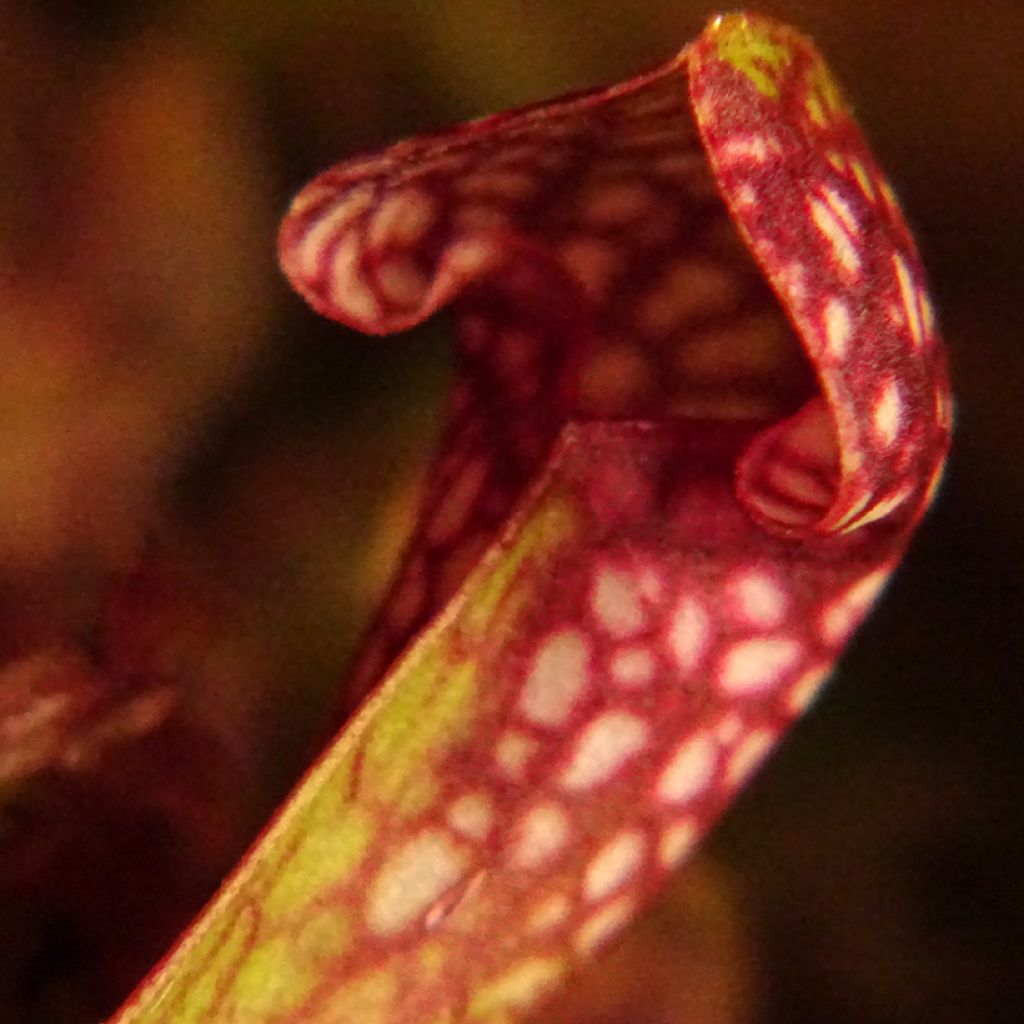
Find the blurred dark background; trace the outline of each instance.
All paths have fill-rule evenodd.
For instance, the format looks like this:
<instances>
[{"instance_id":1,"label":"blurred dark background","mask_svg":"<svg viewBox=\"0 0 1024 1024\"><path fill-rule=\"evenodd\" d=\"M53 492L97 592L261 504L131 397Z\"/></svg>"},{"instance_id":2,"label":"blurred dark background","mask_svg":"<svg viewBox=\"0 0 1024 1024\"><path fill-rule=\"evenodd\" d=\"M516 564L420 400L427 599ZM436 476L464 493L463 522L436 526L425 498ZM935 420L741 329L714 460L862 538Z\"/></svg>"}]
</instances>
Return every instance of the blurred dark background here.
<instances>
[{"instance_id":1,"label":"blurred dark background","mask_svg":"<svg viewBox=\"0 0 1024 1024\"><path fill-rule=\"evenodd\" d=\"M0 713L48 689L63 696L29 727L34 757L0 759L0 1020L14 1024L89 1022L109 1010L204 898L296 775L408 530L416 481L436 435L449 361L443 323L399 339L367 340L315 317L286 288L275 267L275 228L293 192L327 164L399 137L587 85L629 77L692 39L716 6L682 0L394 0L0 2L0 657ZM1024 247L1024 7L1016 0L971 5L944 0L791 2L758 6L812 34L842 81L915 226L945 325L959 409L948 481L900 573L812 712L736 806L661 908L589 990L564 999L549 1020L659 1024L664 1021L872 1024L1019 1021L1024 1003L1024 820L1019 812L1024 612L1024 324L1020 296ZM86 734L64 706L88 708Z\"/></svg>"}]
</instances>

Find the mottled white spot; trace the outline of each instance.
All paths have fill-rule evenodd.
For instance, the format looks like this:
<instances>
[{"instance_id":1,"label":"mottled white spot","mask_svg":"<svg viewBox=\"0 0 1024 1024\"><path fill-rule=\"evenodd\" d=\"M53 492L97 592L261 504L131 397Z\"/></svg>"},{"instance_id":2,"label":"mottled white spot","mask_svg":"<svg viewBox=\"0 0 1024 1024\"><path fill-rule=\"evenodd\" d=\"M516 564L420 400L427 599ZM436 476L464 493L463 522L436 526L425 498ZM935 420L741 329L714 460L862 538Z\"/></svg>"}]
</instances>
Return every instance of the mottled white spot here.
<instances>
[{"instance_id":1,"label":"mottled white spot","mask_svg":"<svg viewBox=\"0 0 1024 1024\"><path fill-rule=\"evenodd\" d=\"M854 627L860 620L877 597L887 581L889 574L889 568L880 568L870 573L849 587L845 592L826 607L821 616L819 627L819 631L826 644L833 646L845 640Z\"/></svg>"},{"instance_id":2,"label":"mottled white spot","mask_svg":"<svg viewBox=\"0 0 1024 1024\"><path fill-rule=\"evenodd\" d=\"M429 287L428 280L421 270L408 258L396 257L383 261L375 267L377 287L385 299L392 304L406 308L414 307L422 301Z\"/></svg>"},{"instance_id":3,"label":"mottled white spot","mask_svg":"<svg viewBox=\"0 0 1024 1024\"><path fill-rule=\"evenodd\" d=\"M709 646L711 629L709 617L704 609L694 598L684 597L680 602L673 616L668 637L669 647L679 666L685 672L694 672L699 666Z\"/></svg>"},{"instance_id":4,"label":"mottled white spot","mask_svg":"<svg viewBox=\"0 0 1024 1024\"><path fill-rule=\"evenodd\" d=\"M583 882L583 893L585 898L593 902L603 899L627 883L642 865L648 841L640 830L628 830L620 833L606 844L592 859L586 869Z\"/></svg>"},{"instance_id":5,"label":"mottled white spot","mask_svg":"<svg viewBox=\"0 0 1024 1024\"><path fill-rule=\"evenodd\" d=\"M724 654L719 673L719 684L728 694L753 694L772 688L780 683L784 675L795 667L802 653L802 646L797 640L779 637L767 637L738 641Z\"/></svg>"},{"instance_id":6,"label":"mottled white spot","mask_svg":"<svg viewBox=\"0 0 1024 1024\"><path fill-rule=\"evenodd\" d=\"M337 202L329 212L318 217L301 241L298 248L298 264L301 274L308 280L317 276L325 248L336 236L350 226L353 221L370 206L373 199L372 189L358 188L346 194Z\"/></svg>"},{"instance_id":7,"label":"mottled white spot","mask_svg":"<svg viewBox=\"0 0 1024 1024\"><path fill-rule=\"evenodd\" d=\"M923 291L919 291L919 302L922 318L922 324L925 337L932 337L935 327L935 311L934 306L929 295Z\"/></svg>"},{"instance_id":8,"label":"mottled white spot","mask_svg":"<svg viewBox=\"0 0 1024 1024\"><path fill-rule=\"evenodd\" d=\"M941 383L935 388L936 421L943 429L950 430L953 425L955 405L952 395L948 387Z\"/></svg>"},{"instance_id":9,"label":"mottled white spot","mask_svg":"<svg viewBox=\"0 0 1024 1024\"><path fill-rule=\"evenodd\" d=\"M873 425L876 436L882 445L887 446L893 443L899 432L902 414L902 401L898 385L894 379L890 379L882 389L874 409L873 418Z\"/></svg>"},{"instance_id":10,"label":"mottled white spot","mask_svg":"<svg viewBox=\"0 0 1024 1024\"><path fill-rule=\"evenodd\" d=\"M560 781L563 788L575 791L590 789L610 779L615 773L640 752L647 743L649 730L646 722L634 714L620 711L609 711L592 720L580 733L576 741L570 761L563 771Z\"/></svg>"},{"instance_id":11,"label":"mottled white spot","mask_svg":"<svg viewBox=\"0 0 1024 1024\"><path fill-rule=\"evenodd\" d=\"M857 518L870 503L872 499L872 495L870 491L865 491L836 523L835 528L840 532L853 528L857 528L858 524L854 522Z\"/></svg>"},{"instance_id":12,"label":"mottled white spot","mask_svg":"<svg viewBox=\"0 0 1024 1024\"><path fill-rule=\"evenodd\" d=\"M658 854L660 862L665 869L670 870L678 866L693 847L699 835L699 829L694 819L686 819L666 827L662 833L659 843Z\"/></svg>"},{"instance_id":13,"label":"mottled white spot","mask_svg":"<svg viewBox=\"0 0 1024 1024\"><path fill-rule=\"evenodd\" d=\"M588 686L590 653L588 642L578 631L565 630L554 634L545 641L536 655L520 696L519 707L524 717L541 726L558 727L568 719Z\"/></svg>"},{"instance_id":14,"label":"mottled white spot","mask_svg":"<svg viewBox=\"0 0 1024 1024\"><path fill-rule=\"evenodd\" d=\"M819 692L829 673L828 666L817 665L807 670L794 684L787 698L787 705L792 714L799 714L805 711Z\"/></svg>"},{"instance_id":15,"label":"mottled white spot","mask_svg":"<svg viewBox=\"0 0 1024 1024\"><path fill-rule=\"evenodd\" d=\"M591 594L591 608L604 629L615 637L622 638L636 633L644 628L646 617L641 597L639 581L630 573L607 567L597 572Z\"/></svg>"},{"instance_id":16,"label":"mottled white spot","mask_svg":"<svg viewBox=\"0 0 1024 1024\"><path fill-rule=\"evenodd\" d=\"M494 753L494 760L501 773L507 778L513 781L521 781L525 778L526 768L539 746L538 740L517 731L507 731L501 736L496 745Z\"/></svg>"},{"instance_id":17,"label":"mottled white spot","mask_svg":"<svg viewBox=\"0 0 1024 1024\"><path fill-rule=\"evenodd\" d=\"M494 203L479 200L474 202L467 202L456 210L454 217L456 230L470 233L491 234L507 230L511 221L511 217L508 211Z\"/></svg>"},{"instance_id":18,"label":"mottled white spot","mask_svg":"<svg viewBox=\"0 0 1024 1024\"><path fill-rule=\"evenodd\" d=\"M470 839L480 841L486 838L492 826L494 813L491 798L484 792L472 792L458 797L449 808L447 820L452 829Z\"/></svg>"},{"instance_id":19,"label":"mottled white spot","mask_svg":"<svg viewBox=\"0 0 1024 1024\"><path fill-rule=\"evenodd\" d=\"M618 259L615 249L608 243L595 238L583 236L567 240L560 248L561 256L567 269L591 299L599 300L604 296L618 267Z\"/></svg>"},{"instance_id":20,"label":"mottled white spot","mask_svg":"<svg viewBox=\"0 0 1024 1024\"><path fill-rule=\"evenodd\" d=\"M370 884L365 910L367 925L376 935L388 935L400 931L429 909L435 900L457 883L467 872L467 858L441 829L427 829L393 853Z\"/></svg>"},{"instance_id":21,"label":"mottled white spot","mask_svg":"<svg viewBox=\"0 0 1024 1024\"><path fill-rule=\"evenodd\" d=\"M849 237L857 237L860 233L860 227L855 216L848 203L835 189L826 186L822 189L821 194L831 209L842 223Z\"/></svg>"},{"instance_id":22,"label":"mottled white spot","mask_svg":"<svg viewBox=\"0 0 1024 1024\"><path fill-rule=\"evenodd\" d=\"M360 266L362 252L359 238L354 234L348 234L342 238L335 249L331 265L329 295L332 302L352 318L367 322L375 322L380 314L377 299L363 277Z\"/></svg>"},{"instance_id":23,"label":"mottled white spot","mask_svg":"<svg viewBox=\"0 0 1024 1024\"><path fill-rule=\"evenodd\" d=\"M907 485L882 500L862 514L854 525L842 533L854 528L858 529L871 523L885 518L908 499L913 493L915 488L911 485Z\"/></svg>"},{"instance_id":24,"label":"mottled white spot","mask_svg":"<svg viewBox=\"0 0 1024 1024\"><path fill-rule=\"evenodd\" d=\"M569 900L564 894L557 893L543 898L532 908L527 918L527 930L535 934L548 931L563 923L569 916L571 909L571 904Z\"/></svg>"},{"instance_id":25,"label":"mottled white spot","mask_svg":"<svg viewBox=\"0 0 1024 1024\"><path fill-rule=\"evenodd\" d=\"M675 264L667 270L641 304L639 316L641 324L649 331L659 334L671 331L693 316L730 311L738 299L738 282L732 272L717 264L708 262L683 261Z\"/></svg>"},{"instance_id":26,"label":"mottled white spot","mask_svg":"<svg viewBox=\"0 0 1024 1024\"><path fill-rule=\"evenodd\" d=\"M763 572L749 571L733 577L729 586L729 595L733 604L733 612L744 623L755 628L768 629L779 626L785 618L788 602L786 595L777 581Z\"/></svg>"},{"instance_id":27,"label":"mottled white spot","mask_svg":"<svg viewBox=\"0 0 1024 1024\"><path fill-rule=\"evenodd\" d=\"M769 147L765 138L759 135L740 135L729 139L719 148L718 159L724 163L743 162L762 163L769 157Z\"/></svg>"},{"instance_id":28,"label":"mottled white spot","mask_svg":"<svg viewBox=\"0 0 1024 1024\"><path fill-rule=\"evenodd\" d=\"M618 182L611 184L598 186L588 193L584 200L584 216L592 223L601 227L627 224L650 210L654 203L654 197L650 190L642 184L629 182Z\"/></svg>"},{"instance_id":29,"label":"mottled white spot","mask_svg":"<svg viewBox=\"0 0 1024 1024\"><path fill-rule=\"evenodd\" d=\"M430 227L435 215L435 207L430 195L415 189L406 189L389 196L383 200L371 222L368 233L369 244L375 248L385 245L406 248L418 242Z\"/></svg>"},{"instance_id":30,"label":"mottled white spot","mask_svg":"<svg viewBox=\"0 0 1024 1024\"><path fill-rule=\"evenodd\" d=\"M850 313L846 304L840 299L834 297L829 299L824 308L824 323L826 340L829 353L836 359L842 359L845 355L852 331L852 323Z\"/></svg>"},{"instance_id":31,"label":"mottled white spot","mask_svg":"<svg viewBox=\"0 0 1024 1024\"><path fill-rule=\"evenodd\" d=\"M568 968L565 959L557 956L543 957L536 956L523 959L502 975L487 981L480 987L470 1003L471 1016L475 1020L508 1020L507 1011L524 1010L532 1005L557 984Z\"/></svg>"},{"instance_id":32,"label":"mottled white spot","mask_svg":"<svg viewBox=\"0 0 1024 1024\"><path fill-rule=\"evenodd\" d=\"M790 501L820 507L823 511L832 503L834 492L813 467L803 463L790 462L783 459L774 459L764 469L767 482ZM799 513L805 522L809 512L801 508Z\"/></svg>"},{"instance_id":33,"label":"mottled white spot","mask_svg":"<svg viewBox=\"0 0 1024 1024\"><path fill-rule=\"evenodd\" d=\"M484 459L479 458L468 463L459 476L451 485L439 504L433 512L426 533L426 539L432 546L451 541L465 526L471 509L482 489L488 470L488 464Z\"/></svg>"},{"instance_id":34,"label":"mottled white spot","mask_svg":"<svg viewBox=\"0 0 1024 1024\"><path fill-rule=\"evenodd\" d=\"M662 802L675 804L687 802L701 795L713 780L717 759L717 747L712 737L706 732L702 731L691 736L678 747L661 772L656 784L656 796Z\"/></svg>"},{"instance_id":35,"label":"mottled white spot","mask_svg":"<svg viewBox=\"0 0 1024 1024\"><path fill-rule=\"evenodd\" d=\"M610 671L614 682L625 689L634 689L648 685L654 676L656 665L654 656L647 650L637 647L632 647L617 651L611 658Z\"/></svg>"},{"instance_id":36,"label":"mottled white spot","mask_svg":"<svg viewBox=\"0 0 1024 1024\"><path fill-rule=\"evenodd\" d=\"M636 908L635 898L628 896L622 896L596 912L581 925L574 936L573 945L576 952L582 956L590 956L620 932L633 916Z\"/></svg>"},{"instance_id":37,"label":"mottled white spot","mask_svg":"<svg viewBox=\"0 0 1024 1024\"><path fill-rule=\"evenodd\" d=\"M945 471L944 463L938 466L934 471L929 482L925 495L924 503L926 508L934 500L944 479Z\"/></svg>"},{"instance_id":38,"label":"mottled white spot","mask_svg":"<svg viewBox=\"0 0 1024 1024\"><path fill-rule=\"evenodd\" d=\"M548 863L564 850L570 836L570 823L565 811L558 805L552 802L543 802L533 807L524 814L514 826L509 851L510 862L518 869L533 869Z\"/></svg>"},{"instance_id":39,"label":"mottled white spot","mask_svg":"<svg viewBox=\"0 0 1024 1024\"><path fill-rule=\"evenodd\" d=\"M811 215L820 232L828 243L837 262L848 274L854 274L860 269L860 258L852 241L845 228L829 205L816 198L811 201Z\"/></svg>"},{"instance_id":40,"label":"mottled white spot","mask_svg":"<svg viewBox=\"0 0 1024 1024\"><path fill-rule=\"evenodd\" d=\"M901 254L897 252L893 254L893 263L904 309L913 342L918 346L922 344L924 335L922 318L918 303L918 296L919 292L908 266Z\"/></svg>"},{"instance_id":41,"label":"mottled white spot","mask_svg":"<svg viewBox=\"0 0 1024 1024\"><path fill-rule=\"evenodd\" d=\"M736 190L735 199L736 204L742 208L752 208L757 206L758 202L758 195L753 186L748 183L744 183Z\"/></svg>"},{"instance_id":42,"label":"mottled white spot","mask_svg":"<svg viewBox=\"0 0 1024 1024\"><path fill-rule=\"evenodd\" d=\"M723 747L728 747L737 738L743 727L743 719L737 714L733 712L724 716L716 725L714 731L715 740Z\"/></svg>"},{"instance_id":43,"label":"mottled white spot","mask_svg":"<svg viewBox=\"0 0 1024 1024\"><path fill-rule=\"evenodd\" d=\"M726 774L727 782L733 786L737 786L746 780L760 764L774 743L776 734L766 728L750 733L735 749L730 758Z\"/></svg>"},{"instance_id":44,"label":"mottled white spot","mask_svg":"<svg viewBox=\"0 0 1024 1024\"><path fill-rule=\"evenodd\" d=\"M463 280L477 276L492 263L498 250L493 242L480 238L467 238L453 244L446 254L443 266L444 273Z\"/></svg>"}]
</instances>

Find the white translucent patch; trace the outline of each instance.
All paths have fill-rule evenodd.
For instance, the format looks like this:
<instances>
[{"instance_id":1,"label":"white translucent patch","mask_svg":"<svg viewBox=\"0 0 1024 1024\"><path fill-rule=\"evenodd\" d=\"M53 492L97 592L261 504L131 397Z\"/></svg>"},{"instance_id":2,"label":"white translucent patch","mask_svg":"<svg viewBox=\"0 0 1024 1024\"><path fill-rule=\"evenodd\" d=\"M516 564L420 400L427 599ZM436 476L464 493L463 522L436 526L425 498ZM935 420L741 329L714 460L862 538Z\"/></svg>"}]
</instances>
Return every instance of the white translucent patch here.
<instances>
[{"instance_id":1,"label":"white translucent patch","mask_svg":"<svg viewBox=\"0 0 1024 1024\"><path fill-rule=\"evenodd\" d=\"M701 731L682 742L666 763L657 780L655 792L658 799L664 803L679 804L692 800L704 793L713 780L717 763L718 749L714 739L706 732Z\"/></svg>"},{"instance_id":2,"label":"white translucent patch","mask_svg":"<svg viewBox=\"0 0 1024 1024\"><path fill-rule=\"evenodd\" d=\"M913 485L907 485L878 503L860 516L854 527L859 528L888 517L893 511L904 503L914 492Z\"/></svg>"},{"instance_id":3,"label":"white translucent patch","mask_svg":"<svg viewBox=\"0 0 1024 1024\"><path fill-rule=\"evenodd\" d=\"M328 213L321 215L307 232L298 247L298 264L301 274L308 280L315 278L318 274L325 247L340 233L347 229L357 217L371 205L373 198L373 190L366 188L352 190L339 199Z\"/></svg>"},{"instance_id":4,"label":"white translucent patch","mask_svg":"<svg viewBox=\"0 0 1024 1024\"><path fill-rule=\"evenodd\" d=\"M748 209L756 207L759 201L758 194L751 184L744 183L736 190L734 202L741 208Z\"/></svg>"},{"instance_id":5,"label":"white translucent patch","mask_svg":"<svg viewBox=\"0 0 1024 1024\"><path fill-rule=\"evenodd\" d=\"M423 300L429 287L428 279L412 260L404 257L394 257L378 264L375 269L377 287L384 299L393 305L405 308L415 307Z\"/></svg>"},{"instance_id":6,"label":"white translucent patch","mask_svg":"<svg viewBox=\"0 0 1024 1024\"><path fill-rule=\"evenodd\" d=\"M801 714L807 709L818 694L829 673L828 666L817 665L807 671L798 679L789 692L787 699L787 706L793 714Z\"/></svg>"},{"instance_id":7,"label":"white translucent patch","mask_svg":"<svg viewBox=\"0 0 1024 1024\"><path fill-rule=\"evenodd\" d=\"M724 748L732 744L743 729L743 719L734 712L723 717L714 728L714 736L720 746Z\"/></svg>"},{"instance_id":8,"label":"white translucent patch","mask_svg":"<svg viewBox=\"0 0 1024 1024\"><path fill-rule=\"evenodd\" d=\"M329 295L333 304L344 311L345 315L360 321L375 323L379 318L379 307L376 297L362 275L360 264L362 252L359 238L353 233L342 238L334 251L330 269Z\"/></svg>"},{"instance_id":9,"label":"white translucent patch","mask_svg":"<svg viewBox=\"0 0 1024 1024\"><path fill-rule=\"evenodd\" d=\"M684 597L680 602L672 618L668 638L669 648L681 670L691 673L698 669L710 644L711 625L707 613L694 597Z\"/></svg>"},{"instance_id":10,"label":"white translucent patch","mask_svg":"<svg viewBox=\"0 0 1024 1024\"><path fill-rule=\"evenodd\" d=\"M615 249L608 243L598 239L580 235L563 243L560 248L562 260L567 269L580 285L587 296L595 300L600 300L607 292L619 265L619 259Z\"/></svg>"},{"instance_id":11,"label":"white translucent patch","mask_svg":"<svg viewBox=\"0 0 1024 1024\"><path fill-rule=\"evenodd\" d=\"M536 724L551 728L560 726L568 719L589 685L590 646L578 631L564 630L549 637L542 645L536 655L520 695L519 708L522 715Z\"/></svg>"},{"instance_id":12,"label":"white translucent patch","mask_svg":"<svg viewBox=\"0 0 1024 1024\"><path fill-rule=\"evenodd\" d=\"M522 816L513 828L509 852L509 859L513 866L520 869L534 869L548 864L564 850L570 838L570 822L566 813L557 803L543 802L533 807Z\"/></svg>"},{"instance_id":13,"label":"white translucent patch","mask_svg":"<svg viewBox=\"0 0 1024 1024\"><path fill-rule=\"evenodd\" d=\"M375 248L386 245L406 249L418 242L431 226L436 214L436 207L432 198L420 189L408 188L386 197L381 203L369 226L368 235L369 244Z\"/></svg>"},{"instance_id":14,"label":"white translucent patch","mask_svg":"<svg viewBox=\"0 0 1024 1024\"><path fill-rule=\"evenodd\" d=\"M644 748L648 742L649 728L644 720L633 714L621 711L609 711L592 720L580 733L576 741L570 761L562 773L560 783L566 790L577 791L591 789L609 780Z\"/></svg>"},{"instance_id":15,"label":"white translucent patch","mask_svg":"<svg viewBox=\"0 0 1024 1024\"><path fill-rule=\"evenodd\" d=\"M410 840L391 855L370 884L365 907L365 915L368 928L377 935L387 935L399 932L425 913L438 898L463 878L467 869L467 857L441 829L428 829Z\"/></svg>"},{"instance_id":16,"label":"white translucent patch","mask_svg":"<svg viewBox=\"0 0 1024 1024\"><path fill-rule=\"evenodd\" d=\"M446 254L443 266L444 273L462 279L472 278L479 275L491 265L497 255L497 249L493 242L478 238L468 238L453 244Z\"/></svg>"},{"instance_id":17,"label":"white translucent patch","mask_svg":"<svg viewBox=\"0 0 1024 1024\"><path fill-rule=\"evenodd\" d=\"M862 193L873 203L875 199L875 189L870 177L864 165L858 160L854 159L849 163Z\"/></svg>"},{"instance_id":18,"label":"white translucent patch","mask_svg":"<svg viewBox=\"0 0 1024 1024\"><path fill-rule=\"evenodd\" d=\"M945 385L941 384L936 387L935 395L936 421L941 427L947 430L951 429L953 424L955 407L951 392Z\"/></svg>"},{"instance_id":19,"label":"white translucent patch","mask_svg":"<svg viewBox=\"0 0 1024 1024\"><path fill-rule=\"evenodd\" d=\"M928 294L923 291L919 291L919 304L922 317L922 324L925 337L933 337L935 326L935 311L934 306Z\"/></svg>"},{"instance_id":20,"label":"white translucent patch","mask_svg":"<svg viewBox=\"0 0 1024 1024\"><path fill-rule=\"evenodd\" d=\"M834 297L829 299L824 308L824 322L825 334L828 351L836 360L844 358L852 332L852 322L849 310L846 304L840 299Z\"/></svg>"},{"instance_id":21,"label":"white translucent patch","mask_svg":"<svg viewBox=\"0 0 1024 1024\"><path fill-rule=\"evenodd\" d=\"M511 222L511 216L508 211L494 204L480 201L466 203L457 209L454 216L455 226L458 230L469 233L478 232L482 234L501 232L507 230Z\"/></svg>"},{"instance_id":22,"label":"white translucent patch","mask_svg":"<svg viewBox=\"0 0 1024 1024\"><path fill-rule=\"evenodd\" d=\"M803 647L798 640L779 637L767 637L750 639L737 642L723 656L718 675L719 686L730 695L759 693L779 685L784 675L796 667L802 655Z\"/></svg>"},{"instance_id":23,"label":"white translucent patch","mask_svg":"<svg viewBox=\"0 0 1024 1024\"><path fill-rule=\"evenodd\" d=\"M535 934L549 931L563 923L569 916L571 909L571 904L568 898L562 894L555 894L542 898L529 913L527 920L527 930Z\"/></svg>"},{"instance_id":24,"label":"white translucent patch","mask_svg":"<svg viewBox=\"0 0 1024 1024\"><path fill-rule=\"evenodd\" d=\"M670 266L640 305L639 319L642 326L653 333L662 334L673 330L695 315L702 315L730 311L738 301L739 289L737 280L732 272L717 264L704 261L682 261Z\"/></svg>"},{"instance_id":25,"label":"white translucent patch","mask_svg":"<svg viewBox=\"0 0 1024 1024\"><path fill-rule=\"evenodd\" d=\"M889 568L881 568L870 573L852 585L823 610L819 624L819 633L826 644L836 646L847 638L875 600L889 578Z\"/></svg>"},{"instance_id":26,"label":"white translucent patch","mask_svg":"<svg viewBox=\"0 0 1024 1024\"><path fill-rule=\"evenodd\" d=\"M593 902L603 899L622 887L635 875L642 865L646 851L647 841L643 833L638 830L628 830L620 833L606 844L592 859L585 870L583 885L583 894L586 899Z\"/></svg>"},{"instance_id":27,"label":"white translucent patch","mask_svg":"<svg viewBox=\"0 0 1024 1024\"><path fill-rule=\"evenodd\" d=\"M494 760L501 774L512 781L523 781L530 761L539 747L538 741L525 734L511 730L506 732L499 738L494 751Z\"/></svg>"},{"instance_id":28,"label":"white translucent patch","mask_svg":"<svg viewBox=\"0 0 1024 1024\"><path fill-rule=\"evenodd\" d=\"M816 198L811 200L811 215L820 232L830 247L836 261L850 275L856 274L860 268L860 258L853 243L844 226L828 204Z\"/></svg>"},{"instance_id":29,"label":"white translucent patch","mask_svg":"<svg viewBox=\"0 0 1024 1024\"><path fill-rule=\"evenodd\" d=\"M482 984L471 1004L474 1011L473 1018L478 1020L482 1018L508 1020L506 1013L529 1008L557 984L568 968L564 958L559 956L540 957L539 956L525 958L501 975Z\"/></svg>"},{"instance_id":30,"label":"white translucent patch","mask_svg":"<svg viewBox=\"0 0 1024 1024\"><path fill-rule=\"evenodd\" d=\"M747 135L743 134L729 139L718 149L718 160L722 163L733 163L738 162L760 164L766 161L771 153L766 139L759 135Z\"/></svg>"},{"instance_id":31,"label":"white translucent patch","mask_svg":"<svg viewBox=\"0 0 1024 1024\"><path fill-rule=\"evenodd\" d=\"M812 468L781 460L773 460L766 468L766 481L789 499L819 507L823 510L831 504L834 496L833 491ZM800 509L799 514L802 519L806 519L807 511ZM762 498L759 494L758 498L759 504Z\"/></svg>"},{"instance_id":32,"label":"white translucent patch","mask_svg":"<svg viewBox=\"0 0 1024 1024\"><path fill-rule=\"evenodd\" d=\"M622 896L596 912L579 927L573 939L573 946L578 955L590 956L618 934L634 915L636 908L636 900L630 896Z\"/></svg>"},{"instance_id":33,"label":"white translucent patch","mask_svg":"<svg viewBox=\"0 0 1024 1024\"><path fill-rule=\"evenodd\" d=\"M728 587L734 614L745 624L758 629L769 629L779 626L785 618L788 608L788 598L777 580L770 576L756 571L749 571L733 577Z\"/></svg>"},{"instance_id":34,"label":"white translucent patch","mask_svg":"<svg viewBox=\"0 0 1024 1024\"><path fill-rule=\"evenodd\" d=\"M851 529L857 528L858 524L854 522L857 518L870 503L872 499L872 494L866 491L860 496L841 518L836 524L835 529L840 532L845 532Z\"/></svg>"},{"instance_id":35,"label":"white translucent patch","mask_svg":"<svg viewBox=\"0 0 1024 1024\"><path fill-rule=\"evenodd\" d=\"M629 223L649 212L655 203L655 198L650 189L641 183L629 182L616 182L594 187L584 198L584 215L587 220L600 227L618 226Z\"/></svg>"},{"instance_id":36,"label":"white translucent patch","mask_svg":"<svg viewBox=\"0 0 1024 1024\"><path fill-rule=\"evenodd\" d=\"M485 792L472 792L458 797L449 807L447 821L453 830L474 841L481 841L486 838L492 827L494 815L492 800Z\"/></svg>"},{"instance_id":37,"label":"white translucent patch","mask_svg":"<svg viewBox=\"0 0 1024 1024\"><path fill-rule=\"evenodd\" d=\"M903 305L912 339L915 345L919 346L923 343L924 335L924 327L918 301L919 292L908 266L901 254L897 252L893 254L893 264Z\"/></svg>"},{"instance_id":38,"label":"white translucent patch","mask_svg":"<svg viewBox=\"0 0 1024 1024\"><path fill-rule=\"evenodd\" d=\"M726 772L727 783L732 786L738 786L752 774L764 759L775 742L775 733L766 729L761 729L750 734L738 745L731 755Z\"/></svg>"},{"instance_id":39,"label":"white translucent patch","mask_svg":"<svg viewBox=\"0 0 1024 1024\"><path fill-rule=\"evenodd\" d=\"M597 571L591 594L591 607L597 619L607 632L618 638L628 637L642 630L646 623L646 614L642 600L639 582L633 574L608 567Z\"/></svg>"},{"instance_id":40,"label":"white translucent patch","mask_svg":"<svg viewBox=\"0 0 1024 1024\"><path fill-rule=\"evenodd\" d=\"M661 835L658 846L658 858L663 867L667 870L672 870L680 864L693 848L699 836L699 829L696 822L692 819L686 819L668 826L664 829Z\"/></svg>"},{"instance_id":41,"label":"white translucent patch","mask_svg":"<svg viewBox=\"0 0 1024 1024\"><path fill-rule=\"evenodd\" d=\"M854 214L847 201L833 188L826 186L821 189L821 194L833 212L839 219L848 235L853 239L860 234L860 226Z\"/></svg>"},{"instance_id":42,"label":"white translucent patch","mask_svg":"<svg viewBox=\"0 0 1024 1024\"><path fill-rule=\"evenodd\" d=\"M610 663L610 670L613 681L619 686L628 690L646 687L654 677L657 664L652 653L640 647L631 647L616 652L612 657Z\"/></svg>"},{"instance_id":43,"label":"white translucent patch","mask_svg":"<svg viewBox=\"0 0 1024 1024\"><path fill-rule=\"evenodd\" d=\"M432 513L431 519L426 531L426 540L433 545L442 544L455 538L465 527L472 507L479 495L488 472L488 463L483 459L479 458L468 463L459 476L451 485L439 504Z\"/></svg>"},{"instance_id":44,"label":"white translucent patch","mask_svg":"<svg viewBox=\"0 0 1024 1024\"><path fill-rule=\"evenodd\" d=\"M894 442L899 432L902 416L902 400L898 385L895 380L891 379L883 387L874 409L873 418L873 426L876 437L883 446L889 446Z\"/></svg>"}]
</instances>

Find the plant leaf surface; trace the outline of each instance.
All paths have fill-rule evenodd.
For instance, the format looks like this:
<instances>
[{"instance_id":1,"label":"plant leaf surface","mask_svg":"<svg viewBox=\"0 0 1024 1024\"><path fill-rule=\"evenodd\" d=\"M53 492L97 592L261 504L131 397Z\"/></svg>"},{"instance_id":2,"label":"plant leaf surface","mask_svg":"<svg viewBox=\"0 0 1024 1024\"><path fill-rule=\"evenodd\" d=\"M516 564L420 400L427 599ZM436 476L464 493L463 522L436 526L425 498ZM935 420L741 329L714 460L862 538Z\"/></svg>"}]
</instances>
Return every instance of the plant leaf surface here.
<instances>
[{"instance_id":1,"label":"plant leaf surface","mask_svg":"<svg viewBox=\"0 0 1024 1024\"><path fill-rule=\"evenodd\" d=\"M281 231L281 261L292 283L318 311L374 334L399 331L450 305L461 361L446 438L404 563L355 675L357 692L371 692L204 914L115 1019L121 1024L164 1022L503 1022L517 1019L623 928L706 831L810 698L890 574L939 482L952 416L943 355L917 254L898 205L816 50L792 29L750 14L716 17L692 47L640 78L412 141L325 172L299 195Z\"/></svg>"}]
</instances>

